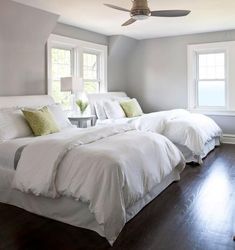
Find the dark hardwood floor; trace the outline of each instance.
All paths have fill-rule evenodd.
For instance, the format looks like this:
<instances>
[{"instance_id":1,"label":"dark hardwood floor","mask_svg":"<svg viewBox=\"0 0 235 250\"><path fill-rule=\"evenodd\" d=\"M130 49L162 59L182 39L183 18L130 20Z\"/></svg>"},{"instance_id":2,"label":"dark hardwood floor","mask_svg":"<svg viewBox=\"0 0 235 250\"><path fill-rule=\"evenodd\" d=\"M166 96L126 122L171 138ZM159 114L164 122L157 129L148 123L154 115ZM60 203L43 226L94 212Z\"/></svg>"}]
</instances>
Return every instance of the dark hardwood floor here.
<instances>
[{"instance_id":1,"label":"dark hardwood floor","mask_svg":"<svg viewBox=\"0 0 235 250\"><path fill-rule=\"evenodd\" d=\"M165 249L174 250L192 250L196 249L211 250L226 250L235 249L235 242L232 240L235 233L235 145L223 145L209 154L201 167L193 167L187 166L182 174L182 178L180 182L174 183L168 188L158 197L147 206L133 219L126 225L112 249L143 250L161 250ZM0 250L47 250L45 249L56 250L93 249L110 249L108 242L97 234L91 231L74 227L31 214L20 209L11 206L0 204Z\"/></svg>"}]
</instances>

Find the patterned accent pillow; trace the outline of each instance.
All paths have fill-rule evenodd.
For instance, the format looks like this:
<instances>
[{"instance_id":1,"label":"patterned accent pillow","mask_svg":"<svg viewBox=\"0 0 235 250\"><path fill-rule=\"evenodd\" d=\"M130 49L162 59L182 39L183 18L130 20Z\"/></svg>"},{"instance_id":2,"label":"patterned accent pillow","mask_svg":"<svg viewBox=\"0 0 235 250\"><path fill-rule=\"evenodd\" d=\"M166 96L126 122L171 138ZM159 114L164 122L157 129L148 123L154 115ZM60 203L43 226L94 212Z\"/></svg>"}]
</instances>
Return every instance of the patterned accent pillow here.
<instances>
[{"instance_id":1,"label":"patterned accent pillow","mask_svg":"<svg viewBox=\"0 0 235 250\"><path fill-rule=\"evenodd\" d=\"M46 135L58 132L60 131L58 126L52 113L51 112L48 108L49 107L43 107L43 108L35 110L22 110L22 111L32 130L35 136L39 136Z\"/></svg>"}]
</instances>

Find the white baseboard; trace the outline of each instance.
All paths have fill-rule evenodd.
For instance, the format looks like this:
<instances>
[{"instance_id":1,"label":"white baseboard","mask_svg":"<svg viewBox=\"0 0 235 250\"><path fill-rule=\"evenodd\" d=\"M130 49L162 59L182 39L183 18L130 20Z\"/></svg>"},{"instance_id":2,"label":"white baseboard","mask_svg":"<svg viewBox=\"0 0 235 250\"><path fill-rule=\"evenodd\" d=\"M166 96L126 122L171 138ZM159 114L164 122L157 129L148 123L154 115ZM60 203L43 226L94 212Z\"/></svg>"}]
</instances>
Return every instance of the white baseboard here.
<instances>
[{"instance_id":1,"label":"white baseboard","mask_svg":"<svg viewBox=\"0 0 235 250\"><path fill-rule=\"evenodd\" d=\"M235 134L224 134L222 138L222 143L227 144L235 144Z\"/></svg>"}]
</instances>

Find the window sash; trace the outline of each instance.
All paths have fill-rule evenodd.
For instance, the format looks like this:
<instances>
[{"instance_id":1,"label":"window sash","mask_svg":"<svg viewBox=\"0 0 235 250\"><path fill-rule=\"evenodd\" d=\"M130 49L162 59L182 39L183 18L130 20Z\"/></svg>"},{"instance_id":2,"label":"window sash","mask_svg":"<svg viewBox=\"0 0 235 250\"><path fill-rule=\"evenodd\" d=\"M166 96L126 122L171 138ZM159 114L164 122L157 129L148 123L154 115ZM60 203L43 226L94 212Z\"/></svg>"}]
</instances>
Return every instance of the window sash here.
<instances>
[{"instance_id":1,"label":"window sash","mask_svg":"<svg viewBox=\"0 0 235 250\"><path fill-rule=\"evenodd\" d=\"M52 49L56 49L61 50L70 51L70 69L71 75L74 75L74 49L72 48L65 48L58 46L54 46L52 47L51 48L51 52L52 50ZM51 63L50 61L51 65L51 69L52 67L52 54L51 57ZM52 78L52 80L56 80L54 79ZM65 65L64 63L63 65Z\"/></svg>"},{"instance_id":2,"label":"window sash","mask_svg":"<svg viewBox=\"0 0 235 250\"><path fill-rule=\"evenodd\" d=\"M227 62L227 55L226 50L214 49L207 49L209 50L199 51L201 52L196 52L196 63L195 68L196 66L195 85L195 107L198 109L219 109L219 110L228 108L227 107ZM224 90L225 105L223 106L205 106L199 105L199 82L218 82L224 81L225 85ZM224 55L224 67L225 77L223 78L210 78L204 79L200 78L199 71L199 56L202 55L219 54L223 53Z\"/></svg>"},{"instance_id":3,"label":"window sash","mask_svg":"<svg viewBox=\"0 0 235 250\"><path fill-rule=\"evenodd\" d=\"M73 61L74 63L73 57L74 53L73 49L69 48L66 47L66 48L56 46L52 46L54 47L51 47L51 71L53 68L53 57L52 55L53 49L66 51L70 53L70 62L68 63L54 63L57 65L66 66L70 66L69 70L69 74L66 74L62 76L56 76L56 79L54 76L52 71L51 80L52 80L51 85L51 93L54 98L56 102L60 102L62 105L63 109L67 111L73 109L72 97L71 96L68 92L61 92L60 90L59 94L57 91L59 87L54 85L55 84L60 84L60 78L63 77L68 77L72 75L73 75ZM56 93L54 93L54 90L56 90Z\"/></svg>"},{"instance_id":4,"label":"window sash","mask_svg":"<svg viewBox=\"0 0 235 250\"><path fill-rule=\"evenodd\" d=\"M226 106L226 81L222 80L215 80L214 83L216 82L220 82L222 84L223 82L224 86L224 97L223 95L224 101L224 105L200 105L200 98L199 94L200 88L200 82L213 82L210 80L199 80L197 83L196 99L197 103L197 108L201 108L206 109L204 108L209 108L224 109Z\"/></svg>"},{"instance_id":5,"label":"window sash","mask_svg":"<svg viewBox=\"0 0 235 250\"><path fill-rule=\"evenodd\" d=\"M84 63L82 59L82 64L81 68L82 66L82 77L84 82L87 81L92 81L99 82L100 85L101 81L101 62L100 57L101 57L100 53L96 53L92 51L86 50L82 52L82 57L83 59L84 54L86 54L95 55L97 59L97 66L96 79L94 79L84 78Z\"/></svg>"}]
</instances>

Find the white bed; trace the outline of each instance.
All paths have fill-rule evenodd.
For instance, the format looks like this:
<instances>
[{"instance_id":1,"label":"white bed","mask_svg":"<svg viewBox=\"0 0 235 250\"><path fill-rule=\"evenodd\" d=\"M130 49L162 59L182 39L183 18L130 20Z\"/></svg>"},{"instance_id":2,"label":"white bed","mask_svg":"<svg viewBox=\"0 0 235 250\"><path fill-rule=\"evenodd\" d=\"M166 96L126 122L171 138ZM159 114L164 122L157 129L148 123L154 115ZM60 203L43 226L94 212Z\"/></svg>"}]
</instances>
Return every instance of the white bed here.
<instances>
[{"instance_id":1,"label":"white bed","mask_svg":"<svg viewBox=\"0 0 235 250\"><path fill-rule=\"evenodd\" d=\"M202 159L207 156L208 153L216 147L220 145L220 138L222 135L222 131L214 121L210 118L200 114L194 114L182 109L177 109L175 110L164 111L145 114L139 117L131 118L107 119L98 119L96 124L100 126L108 124L133 124L138 129L142 131L149 131L159 133L165 136L173 142L181 151L184 155L186 162L191 162L202 163ZM93 107L95 102L100 102L102 99L107 100L107 99L115 101L124 98L128 98L124 92L115 92L99 95L90 95L91 105ZM94 107L91 112L95 112Z\"/></svg>"},{"instance_id":2,"label":"white bed","mask_svg":"<svg viewBox=\"0 0 235 250\"><path fill-rule=\"evenodd\" d=\"M41 137L29 137L10 140L0 144L0 202L20 207L28 211L76 226L94 230L102 236L107 238L112 245L126 222L132 218L148 203L173 182L180 179L180 173L183 169L185 164L182 154L169 140L162 136L148 132L139 132L128 126L109 126L104 128L93 128L81 130L74 128L68 128L59 133ZM32 97L12 97L0 98L0 107L29 106L36 106L52 104L53 100L46 96L34 96ZM140 140L142 147L138 147ZM20 148L20 157L17 156Z\"/></svg>"}]
</instances>

